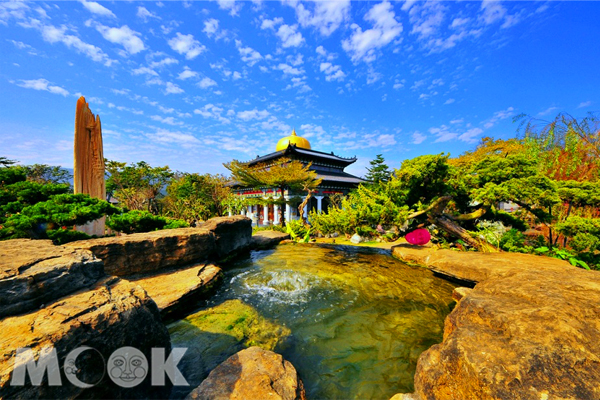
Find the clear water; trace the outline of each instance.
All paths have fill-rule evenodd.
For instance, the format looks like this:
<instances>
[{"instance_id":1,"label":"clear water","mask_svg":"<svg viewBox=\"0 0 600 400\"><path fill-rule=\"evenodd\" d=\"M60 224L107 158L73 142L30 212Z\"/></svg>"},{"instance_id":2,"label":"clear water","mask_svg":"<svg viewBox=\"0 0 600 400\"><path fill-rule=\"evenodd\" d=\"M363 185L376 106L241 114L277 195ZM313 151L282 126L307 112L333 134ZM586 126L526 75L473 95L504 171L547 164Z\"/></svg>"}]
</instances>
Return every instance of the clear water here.
<instances>
[{"instance_id":1,"label":"clear water","mask_svg":"<svg viewBox=\"0 0 600 400\"><path fill-rule=\"evenodd\" d=\"M454 305L450 295L454 286L422 268L408 266L394 259L383 251L344 246L327 247L288 244L272 250L253 252L248 258L237 261L226 269L224 283L199 313L169 326L174 347L190 347L181 364L184 374L195 388L217 364L246 346L257 344L281 354L294 365L303 381L309 399L388 399L396 393L412 391L415 368L419 355L433 344L441 342L444 319ZM228 315L229 311L243 305L242 317ZM183 396L188 391L174 391L174 397ZM245 322L250 326L238 329ZM206 312L217 313L207 317Z\"/></svg>"}]
</instances>

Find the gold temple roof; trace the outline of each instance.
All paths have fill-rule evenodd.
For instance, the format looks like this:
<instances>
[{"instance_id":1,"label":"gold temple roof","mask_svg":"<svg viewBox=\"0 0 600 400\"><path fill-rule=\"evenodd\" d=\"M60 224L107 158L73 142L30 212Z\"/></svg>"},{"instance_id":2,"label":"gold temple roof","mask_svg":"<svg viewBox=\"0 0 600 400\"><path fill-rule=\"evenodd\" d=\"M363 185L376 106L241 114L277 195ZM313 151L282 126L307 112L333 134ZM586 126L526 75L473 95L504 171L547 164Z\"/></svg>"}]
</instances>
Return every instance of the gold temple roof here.
<instances>
[{"instance_id":1,"label":"gold temple roof","mask_svg":"<svg viewBox=\"0 0 600 400\"><path fill-rule=\"evenodd\" d=\"M298 148L311 149L310 142L306 139L297 135L294 129L291 135L283 138L279 140L276 147L276 151L281 151L287 149L289 145L294 145Z\"/></svg>"}]
</instances>

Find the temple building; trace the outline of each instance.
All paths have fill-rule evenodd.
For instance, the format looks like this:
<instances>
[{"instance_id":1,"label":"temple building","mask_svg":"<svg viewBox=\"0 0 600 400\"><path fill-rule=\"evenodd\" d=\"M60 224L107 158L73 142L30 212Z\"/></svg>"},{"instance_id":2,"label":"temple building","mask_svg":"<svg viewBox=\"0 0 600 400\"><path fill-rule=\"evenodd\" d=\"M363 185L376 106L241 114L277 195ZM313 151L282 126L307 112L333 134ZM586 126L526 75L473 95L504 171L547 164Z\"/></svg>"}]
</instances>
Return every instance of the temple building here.
<instances>
[{"instance_id":1,"label":"temple building","mask_svg":"<svg viewBox=\"0 0 600 400\"><path fill-rule=\"evenodd\" d=\"M326 212L330 205L330 197L334 195L345 195L359 184L366 181L343 171L345 168L356 161L356 157L350 158L345 158L329 153L312 150L309 141L305 138L298 136L294 129L290 135L279 140L274 152L254 159L246 163L249 166L274 163L281 158L287 158L300 161L305 165L312 163L310 169L315 171L322 182L314 193L304 210L305 216L312 210ZM252 218L254 223L262 225L279 224L279 205L272 204L270 205L257 205L249 206L241 213ZM281 196L280 190L275 188L253 188L245 187L236 182L231 184L234 194L246 198L261 198L267 200L271 198L277 198ZM307 192L292 192L285 190L284 195L287 201L284 215L286 220L299 219L297 207L306 198Z\"/></svg>"}]
</instances>

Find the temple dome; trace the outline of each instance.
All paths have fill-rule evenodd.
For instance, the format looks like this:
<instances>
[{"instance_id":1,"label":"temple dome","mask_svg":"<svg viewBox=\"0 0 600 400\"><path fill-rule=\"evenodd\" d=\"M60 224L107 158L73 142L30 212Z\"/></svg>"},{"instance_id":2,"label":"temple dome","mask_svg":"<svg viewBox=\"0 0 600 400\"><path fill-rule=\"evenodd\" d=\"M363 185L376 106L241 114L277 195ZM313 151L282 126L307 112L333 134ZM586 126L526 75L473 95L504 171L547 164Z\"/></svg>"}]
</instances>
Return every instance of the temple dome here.
<instances>
[{"instance_id":1,"label":"temple dome","mask_svg":"<svg viewBox=\"0 0 600 400\"><path fill-rule=\"evenodd\" d=\"M287 149L289 145L294 145L299 148L311 149L310 142L306 139L297 135L294 129L291 135L283 138L279 140L276 147L276 151L281 151Z\"/></svg>"}]
</instances>

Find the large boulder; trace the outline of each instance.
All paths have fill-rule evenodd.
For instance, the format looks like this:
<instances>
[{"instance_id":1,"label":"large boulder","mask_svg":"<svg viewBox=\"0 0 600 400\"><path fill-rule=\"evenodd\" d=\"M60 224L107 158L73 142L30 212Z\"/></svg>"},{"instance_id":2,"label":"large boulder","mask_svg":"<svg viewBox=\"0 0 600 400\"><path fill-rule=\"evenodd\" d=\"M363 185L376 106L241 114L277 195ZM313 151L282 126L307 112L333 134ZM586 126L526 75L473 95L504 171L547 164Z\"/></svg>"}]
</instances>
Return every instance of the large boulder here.
<instances>
[{"instance_id":1,"label":"large boulder","mask_svg":"<svg viewBox=\"0 0 600 400\"><path fill-rule=\"evenodd\" d=\"M415 376L415 396L421 399L554 399L600 399L600 291L600 274L574 268L567 273L563 271L536 271L514 271L502 277L487 280L479 284L460 300L456 308L446 319L443 342L424 352L419 359Z\"/></svg>"},{"instance_id":2,"label":"large boulder","mask_svg":"<svg viewBox=\"0 0 600 400\"><path fill-rule=\"evenodd\" d=\"M207 259L214 253L215 247L214 235L210 231L196 228L178 228L120 236L86 240L69 243L64 246L89 250L104 262L106 274L124 276L142 273L148 273L155 272L161 269L198 262Z\"/></svg>"},{"instance_id":3,"label":"large boulder","mask_svg":"<svg viewBox=\"0 0 600 400\"><path fill-rule=\"evenodd\" d=\"M417 264L425 266L434 272L445 277L472 284L486 280L490 278L502 276L513 271L528 270L535 270L542 274L548 271L557 271L574 270L575 268L565 261L544 256L516 253L500 252L496 253L464 252L448 250L438 250L432 247L417 246L406 244L402 244L393 247L392 252L395 257L406 262Z\"/></svg>"},{"instance_id":4,"label":"large boulder","mask_svg":"<svg viewBox=\"0 0 600 400\"><path fill-rule=\"evenodd\" d=\"M201 226L201 228L212 232L215 238L215 254L217 260L229 257L240 251L247 249L250 244L252 235L252 221L244 216L239 215L230 217L217 217L209 220Z\"/></svg>"},{"instance_id":5,"label":"large boulder","mask_svg":"<svg viewBox=\"0 0 600 400\"><path fill-rule=\"evenodd\" d=\"M251 240L251 248L256 250L263 249L267 249L275 246L284 240L289 239L290 235L287 233L271 230L266 230L254 233Z\"/></svg>"},{"instance_id":6,"label":"large boulder","mask_svg":"<svg viewBox=\"0 0 600 400\"><path fill-rule=\"evenodd\" d=\"M160 312L164 319L171 319L193 306L197 301L201 299L216 285L223 275L221 269L213 264L198 264L187 268L138 278L130 279L133 282L143 287L150 296L156 303Z\"/></svg>"},{"instance_id":7,"label":"large boulder","mask_svg":"<svg viewBox=\"0 0 600 400\"><path fill-rule=\"evenodd\" d=\"M206 222L198 228L187 228L171 229L113 237L86 240L69 243L65 247L90 250L93 254L104 261L106 274L120 276L125 276L143 273L151 273L164 269L196 263L209 259L220 259L238 252L248 247L251 239L252 231L250 219L241 216L215 218Z\"/></svg>"},{"instance_id":8,"label":"large boulder","mask_svg":"<svg viewBox=\"0 0 600 400\"><path fill-rule=\"evenodd\" d=\"M0 398L68 398L83 397L106 398L161 398L169 396L170 386L151 387L148 375L139 386L127 389L113 383L103 369L112 352L124 346L131 346L141 351L150 362L151 348L164 348L167 355L171 348L169 334L162 321L156 305L141 287L116 277L109 277L98 282L92 289L81 291L60 299L40 310L23 315L8 317L0 321L0 349ZM16 350L20 348L30 348L39 356L42 348L53 346L58 355L62 386L48 386L46 374L42 386L14 386L10 384L14 370ZM90 346L98 352L87 351L77 359L78 377L83 382L98 383L90 389L84 389L70 383L62 368L69 353L80 346Z\"/></svg>"},{"instance_id":9,"label":"large boulder","mask_svg":"<svg viewBox=\"0 0 600 400\"><path fill-rule=\"evenodd\" d=\"M30 311L63 296L92 285L104 274L102 261L96 258L90 251L54 246L50 240L17 239L17 240L0 241L0 318Z\"/></svg>"},{"instance_id":10,"label":"large boulder","mask_svg":"<svg viewBox=\"0 0 600 400\"><path fill-rule=\"evenodd\" d=\"M600 296L600 273L573 267L566 262L541 256L507 253L490 254L427 249L408 246L398 246L393 249L394 255L407 261L421 264L442 275L476 284L473 289L457 288L452 295L459 303L445 320L443 341L422 353L417 364L415 376L415 391L411 398L423 400L438 399L577 399L600 398Z\"/></svg>"},{"instance_id":11,"label":"large boulder","mask_svg":"<svg viewBox=\"0 0 600 400\"><path fill-rule=\"evenodd\" d=\"M229 358L212 371L206 379L193 391L188 395L187 399L216 400L230 399L235 400L258 399L289 400L306 399L302 383L298 376L294 366L280 355L263 349L259 347L251 347L237 353Z\"/></svg>"}]
</instances>

